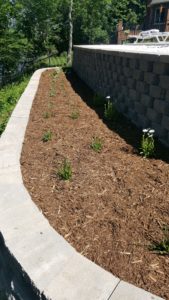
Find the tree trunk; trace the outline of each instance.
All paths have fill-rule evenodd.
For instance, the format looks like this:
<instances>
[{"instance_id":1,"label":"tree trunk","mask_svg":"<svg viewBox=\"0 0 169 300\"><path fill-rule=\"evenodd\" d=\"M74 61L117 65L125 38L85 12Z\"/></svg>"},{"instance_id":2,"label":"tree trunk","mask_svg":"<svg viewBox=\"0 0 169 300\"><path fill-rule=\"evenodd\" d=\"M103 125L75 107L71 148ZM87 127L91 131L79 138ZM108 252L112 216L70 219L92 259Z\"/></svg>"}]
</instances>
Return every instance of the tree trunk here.
<instances>
[{"instance_id":1,"label":"tree trunk","mask_svg":"<svg viewBox=\"0 0 169 300\"><path fill-rule=\"evenodd\" d=\"M67 63L70 64L72 63L72 55L73 39L73 23L72 16L73 4L73 0L70 0L69 15L69 47L68 52Z\"/></svg>"}]
</instances>

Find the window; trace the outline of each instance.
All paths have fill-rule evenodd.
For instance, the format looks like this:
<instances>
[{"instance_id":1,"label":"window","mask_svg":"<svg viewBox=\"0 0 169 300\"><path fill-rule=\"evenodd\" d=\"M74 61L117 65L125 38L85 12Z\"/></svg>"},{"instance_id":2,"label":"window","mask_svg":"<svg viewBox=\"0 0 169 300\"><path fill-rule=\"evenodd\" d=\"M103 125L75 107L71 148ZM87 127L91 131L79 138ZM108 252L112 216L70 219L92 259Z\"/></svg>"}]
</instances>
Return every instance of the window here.
<instances>
[{"instance_id":1,"label":"window","mask_svg":"<svg viewBox=\"0 0 169 300\"><path fill-rule=\"evenodd\" d=\"M154 24L164 23L165 21L165 8L163 7L161 8L156 8L155 13Z\"/></svg>"}]
</instances>

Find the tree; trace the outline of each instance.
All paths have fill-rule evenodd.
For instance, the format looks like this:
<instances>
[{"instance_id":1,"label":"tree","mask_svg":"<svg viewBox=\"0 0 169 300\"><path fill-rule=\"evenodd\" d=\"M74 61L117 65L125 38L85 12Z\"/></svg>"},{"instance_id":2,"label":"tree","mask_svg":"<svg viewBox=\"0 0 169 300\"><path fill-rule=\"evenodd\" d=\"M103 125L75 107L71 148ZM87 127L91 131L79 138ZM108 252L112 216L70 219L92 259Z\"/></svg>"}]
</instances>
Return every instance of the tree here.
<instances>
[{"instance_id":1,"label":"tree","mask_svg":"<svg viewBox=\"0 0 169 300\"><path fill-rule=\"evenodd\" d=\"M73 4L73 0L70 0L69 15L69 41L68 56L68 64L70 64L72 60L72 54L73 38L73 22L72 18Z\"/></svg>"}]
</instances>

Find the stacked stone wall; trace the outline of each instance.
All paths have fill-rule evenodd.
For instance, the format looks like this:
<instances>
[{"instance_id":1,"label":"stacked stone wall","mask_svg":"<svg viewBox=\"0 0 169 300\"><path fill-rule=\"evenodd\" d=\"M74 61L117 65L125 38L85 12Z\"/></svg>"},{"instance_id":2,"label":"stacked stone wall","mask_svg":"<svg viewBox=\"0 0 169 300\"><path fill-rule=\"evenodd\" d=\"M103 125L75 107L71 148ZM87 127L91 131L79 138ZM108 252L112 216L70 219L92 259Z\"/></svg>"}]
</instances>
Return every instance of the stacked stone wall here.
<instances>
[{"instance_id":1,"label":"stacked stone wall","mask_svg":"<svg viewBox=\"0 0 169 300\"><path fill-rule=\"evenodd\" d=\"M162 142L169 146L169 55L161 55L125 52L96 49L90 49L76 46L74 49L73 67L80 78L92 88L94 92L98 93L104 96L110 95L118 110L132 120L138 127L143 128L149 127L155 129L157 135Z\"/></svg>"}]
</instances>

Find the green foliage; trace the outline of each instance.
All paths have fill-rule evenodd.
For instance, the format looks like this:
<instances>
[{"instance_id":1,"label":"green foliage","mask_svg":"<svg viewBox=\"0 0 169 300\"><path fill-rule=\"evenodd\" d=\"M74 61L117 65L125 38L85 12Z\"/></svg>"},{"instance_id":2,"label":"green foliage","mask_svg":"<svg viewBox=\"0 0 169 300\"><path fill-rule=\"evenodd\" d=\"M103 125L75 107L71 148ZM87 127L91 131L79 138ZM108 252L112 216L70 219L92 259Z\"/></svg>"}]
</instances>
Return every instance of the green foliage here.
<instances>
[{"instance_id":1,"label":"green foliage","mask_svg":"<svg viewBox=\"0 0 169 300\"><path fill-rule=\"evenodd\" d=\"M47 111L43 113L43 118L48 119L50 117L50 113Z\"/></svg>"},{"instance_id":2,"label":"green foliage","mask_svg":"<svg viewBox=\"0 0 169 300\"><path fill-rule=\"evenodd\" d=\"M91 146L92 149L96 152L100 152L101 151L103 147L103 143L101 139L98 137L94 137L90 146Z\"/></svg>"},{"instance_id":3,"label":"green foliage","mask_svg":"<svg viewBox=\"0 0 169 300\"><path fill-rule=\"evenodd\" d=\"M29 80L29 79L28 75L27 77L23 77L20 81L16 82L17 83L10 84L1 89L0 90L0 135L1 135L5 128L8 120L11 114L11 113L20 97L27 85Z\"/></svg>"},{"instance_id":4,"label":"green foliage","mask_svg":"<svg viewBox=\"0 0 169 300\"><path fill-rule=\"evenodd\" d=\"M116 120L118 116L118 113L115 107L112 102L113 101L108 100L104 107L104 115L105 119L110 121L112 120Z\"/></svg>"},{"instance_id":5,"label":"green foliage","mask_svg":"<svg viewBox=\"0 0 169 300\"><path fill-rule=\"evenodd\" d=\"M43 134L42 140L43 142L47 142L51 140L52 138L52 132L50 130L46 132Z\"/></svg>"},{"instance_id":6,"label":"green foliage","mask_svg":"<svg viewBox=\"0 0 169 300\"><path fill-rule=\"evenodd\" d=\"M141 150L140 154L144 156L142 157L148 158L153 156L155 151L154 136L153 136L155 131L152 129L143 129L143 133L141 143Z\"/></svg>"},{"instance_id":7,"label":"green foliage","mask_svg":"<svg viewBox=\"0 0 169 300\"><path fill-rule=\"evenodd\" d=\"M74 120L78 119L80 114L79 115L79 111L76 111L76 110L72 112L70 116L70 118Z\"/></svg>"},{"instance_id":8,"label":"green foliage","mask_svg":"<svg viewBox=\"0 0 169 300\"><path fill-rule=\"evenodd\" d=\"M169 231L168 227L165 226L163 229L164 231L164 239L162 241L158 242L153 242L153 244L149 246L149 250L154 251L154 252L159 254L162 255L169 255Z\"/></svg>"},{"instance_id":9,"label":"green foliage","mask_svg":"<svg viewBox=\"0 0 169 300\"><path fill-rule=\"evenodd\" d=\"M59 171L58 172L59 177L63 180L70 180L72 177L72 170L71 163L67 160L65 158L63 165Z\"/></svg>"}]
</instances>

